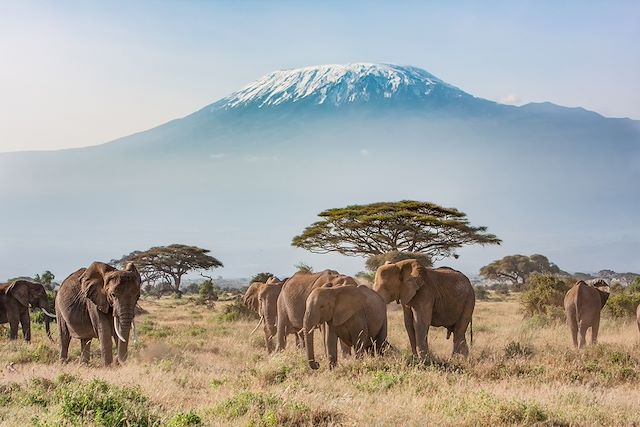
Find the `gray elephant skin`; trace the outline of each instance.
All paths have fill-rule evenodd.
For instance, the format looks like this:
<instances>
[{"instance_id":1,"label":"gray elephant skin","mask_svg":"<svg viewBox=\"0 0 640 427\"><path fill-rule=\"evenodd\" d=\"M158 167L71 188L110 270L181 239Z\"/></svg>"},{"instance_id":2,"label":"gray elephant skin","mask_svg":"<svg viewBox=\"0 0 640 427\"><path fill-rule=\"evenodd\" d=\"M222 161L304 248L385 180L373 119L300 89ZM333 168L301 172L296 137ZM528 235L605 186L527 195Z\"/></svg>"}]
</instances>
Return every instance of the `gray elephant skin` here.
<instances>
[{"instance_id":1,"label":"gray elephant skin","mask_svg":"<svg viewBox=\"0 0 640 427\"><path fill-rule=\"evenodd\" d=\"M309 366L313 369L318 369L320 364L315 360L314 347L314 329L326 322L325 346L329 359L329 368L337 366L337 343L339 338L345 346L355 348L356 357L360 357L365 351L374 354L381 354L385 346L387 334L387 322L386 303L376 292L365 286L348 286L343 286L314 288L307 299L303 325L305 335L306 347Z\"/></svg>"},{"instance_id":2,"label":"gray elephant skin","mask_svg":"<svg viewBox=\"0 0 640 427\"><path fill-rule=\"evenodd\" d=\"M66 363L68 356L68 349L72 337L81 341L81 358L84 363L89 363L90 343L93 338L98 338L101 346L103 362L107 366L113 362L113 339L117 341L117 359L119 363L125 362L128 355L128 345L129 335L133 324L135 307L140 295L141 277L133 264L128 264L123 271L104 263L94 262L87 269L83 268L73 273L64 280L56 297L56 311L60 337L60 360Z\"/></svg>"},{"instance_id":3,"label":"gray elephant skin","mask_svg":"<svg viewBox=\"0 0 640 427\"><path fill-rule=\"evenodd\" d=\"M427 268L414 260L404 260L396 263L388 263L377 268L375 277L374 290L379 293L386 302L398 301L402 305L405 325L413 354L423 360L428 354L428 331L430 326L443 327L448 329L447 338L453 333L453 354L468 355L468 346L466 342L466 331L471 323L475 304L475 295L474 290L468 278L460 272L447 267ZM471 342L474 336L471 328Z\"/></svg>"},{"instance_id":4,"label":"gray elephant skin","mask_svg":"<svg viewBox=\"0 0 640 427\"><path fill-rule=\"evenodd\" d=\"M578 281L566 294L564 300L564 305L567 324L571 332L574 347L581 348L586 344L586 334L588 329L591 328L591 338L592 344L596 343L599 330L600 317L601 311L608 299L609 295L609 288L607 284L604 280L599 280L591 286L583 281Z\"/></svg>"},{"instance_id":5,"label":"gray elephant skin","mask_svg":"<svg viewBox=\"0 0 640 427\"><path fill-rule=\"evenodd\" d=\"M10 330L9 335L10 339L14 340L18 338L18 330L21 325L25 341L30 342L31 338L31 321L29 308L40 308L45 314L45 329L48 337L51 338L50 327L51 318L55 318L54 314L45 289L42 284L26 280L19 279L7 284L0 284L0 324L5 323L9 323Z\"/></svg>"}]
</instances>

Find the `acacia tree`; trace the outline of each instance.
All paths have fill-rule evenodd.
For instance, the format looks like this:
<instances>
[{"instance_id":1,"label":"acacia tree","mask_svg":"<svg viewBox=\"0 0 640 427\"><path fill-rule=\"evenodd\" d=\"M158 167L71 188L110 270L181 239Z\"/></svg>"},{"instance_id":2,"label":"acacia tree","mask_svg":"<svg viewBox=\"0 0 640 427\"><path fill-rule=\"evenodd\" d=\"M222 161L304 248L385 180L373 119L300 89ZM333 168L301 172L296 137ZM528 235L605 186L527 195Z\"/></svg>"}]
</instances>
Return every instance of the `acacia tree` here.
<instances>
[{"instance_id":1,"label":"acacia tree","mask_svg":"<svg viewBox=\"0 0 640 427\"><path fill-rule=\"evenodd\" d=\"M500 244L501 240L493 234L487 233L487 227L470 225L466 215L454 208L446 208L430 202L410 201L386 202L350 206L325 210L318 215L323 219L307 227L301 234L293 238L292 245L303 248L315 253L337 252L344 255L370 257L391 252L418 253L426 255L430 261L450 257L458 257L456 250L465 245L474 244Z\"/></svg>"},{"instance_id":2,"label":"acacia tree","mask_svg":"<svg viewBox=\"0 0 640 427\"><path fill-rule=\"evenodd\" d=\"M132 261L140 273L144 281L148 281L154 283L163 279L168 282L176 294L181 295L180 289L182 276L191 271L200 270L207 270L214 268L223 267L223 263L209 254L210 250L192 246L177 244L173 244L168 246L163 246L153 247L145 251L135 251L115 261L116 264L123 265Z\"/></svg>"},{"instance_id":3,"label":"acacia tree","mask_svg":"<svg viewBox=\"0 0 640 427\"><path fill-rule=\"evenodd\" d=\"M563 273L557 265L549 261L547 257L537 254L526 256L517 254L503 257L502 259L494 261L480 269L480 275L487 279L493 280L510 282L514 286L524 285L531 274L535 273L546 274L561 274Z\"/></svg>"}]
</instances>

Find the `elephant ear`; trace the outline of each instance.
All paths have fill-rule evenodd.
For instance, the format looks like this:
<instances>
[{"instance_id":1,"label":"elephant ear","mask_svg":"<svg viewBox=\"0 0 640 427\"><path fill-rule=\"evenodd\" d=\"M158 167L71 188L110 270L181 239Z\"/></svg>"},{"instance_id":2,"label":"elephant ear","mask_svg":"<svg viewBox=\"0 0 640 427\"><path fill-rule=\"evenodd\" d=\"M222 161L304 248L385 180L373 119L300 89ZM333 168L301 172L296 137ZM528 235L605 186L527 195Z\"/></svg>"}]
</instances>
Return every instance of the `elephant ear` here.
<instances>
[{"instance_id":1,"label":"elephant ear","mask_svg":"<svg viewBox=\"0 0 640 427\"><path fill-rule=\"evenodd\" d=\"M29 307L30 295L30 282L23 280L16 280L10 284L6 291L6 294L9 294L15 298L20 304L24 306Z\"/></svg>"},{"instance_id":2,"label":"elephant ear","mask_svg":"<svg viewBox=\"0 0 640 427\"><path fill-rule=\"evenodd\" d=\"M600 280L594 284L594 288L597 290L600 297L601 303L601 308L603 308L607 301L610 295L610 288L607 283L603 280Z\"/></svg>"},{"instance_id":3,"label":"elephant ear","mask_svg":"<svg viewBox=\"0 0 640 427\"><path fill-rule=\"evenodd\" d=\"M99 310L108 314L110 306L107 300L107 297L105 289L105 275L109 272L116 270L116 269L106 264L98 262L95 262L90 265L80 277L81 287L83 294L97 306Z\"/></svg>"},{"instance_id":4,"label":"elephant ear","mask_svg":"<svg viewBox=\"0 0 640 427\"><path fill-rule=\"evenodd\" d=\"M400 300L402 304L407 305L415 295L418 290L422 286L421 273L422 268L418 262L413 260L403 264L401 267L401 279L402 281L400 289Z\"/></svg>"},{"instance_id":5,"label":"elephant ear","mask_svg":"<svg viewBox=\"0 0 640 427\"><path fill-rule=\"evenodd\" d=\"M126 265L124 270L128 272L133 274L136 278L139 286L141 282L142 281L141 276L138 271L134 264L130 262Z\"/></svg>"},{"instance_id":6,"label":"elephant ear","mask_svg":"<svg viewBox=\"0 0 640 427\"><path fill-rule=\"evenodd\" d=\"M349 300L345 298L341 299L339 293L340 292L332 292L335 299L332 319L330 323L334 326L338 326L343 324L353 316L354 312L352 304L349 304Z\"/></svg>"}]
</instances>

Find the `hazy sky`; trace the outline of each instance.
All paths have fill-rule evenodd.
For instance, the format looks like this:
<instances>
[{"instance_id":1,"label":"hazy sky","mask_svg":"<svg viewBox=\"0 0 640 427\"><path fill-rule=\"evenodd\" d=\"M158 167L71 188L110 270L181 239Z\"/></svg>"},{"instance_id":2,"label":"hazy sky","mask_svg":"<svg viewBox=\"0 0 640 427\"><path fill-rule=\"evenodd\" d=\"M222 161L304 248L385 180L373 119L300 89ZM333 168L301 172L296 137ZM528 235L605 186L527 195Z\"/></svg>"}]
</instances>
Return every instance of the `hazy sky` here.
<instances>
[{"instance_id":1,"label":"hazy sky","mask_svg":"<svg viewBox=\"0 0 640 427\"><path fill-rule=\"evenodd\" d=\"M0 151L51 149L97 144L138 131L187 114L235 90L271 70L324 63L386 62L419 66L472 94L494 100L515 103L546 100L569 106L582 106L609 116L640 118L640 2L528 1L480 2L458 2L454 5L437 2L336 2L259 1L207 2L201 1L149 2L53 2L0 2Z\"/></svg>"}]
</instances>

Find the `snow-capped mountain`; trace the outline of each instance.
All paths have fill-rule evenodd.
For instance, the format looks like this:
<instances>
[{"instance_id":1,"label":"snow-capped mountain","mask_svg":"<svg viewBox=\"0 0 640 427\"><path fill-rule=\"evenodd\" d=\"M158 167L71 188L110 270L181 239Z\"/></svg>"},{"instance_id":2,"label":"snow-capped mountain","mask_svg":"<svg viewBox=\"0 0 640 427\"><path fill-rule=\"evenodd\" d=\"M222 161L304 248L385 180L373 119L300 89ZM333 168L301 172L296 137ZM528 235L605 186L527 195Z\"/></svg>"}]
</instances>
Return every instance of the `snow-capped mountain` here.
<instances>
[{"instance_id":1,"label":"snow-capped mountain","mask_svg":"<svg viewBox=\"0 0 640 427\"><path fill-rule=\"evenodd\" d=\"M639 270L637 213L640 209L640 121L608 118L580 108L567 108L548 103L507 106L471 95L419 68L381 64L323 65L270 73L236 92L185 117L103 145L76 150L0 154L0 255L0 280L50 268L61 277L94 260L108 260L155 245L182 242L210 248L225 264L224 276L246 277L262 270L291 275L290 267L301 259L319 269L334 268L351 274L362 269L362 260L328 255L313 257L303 251L290 248L290 240L326 208L378 201L406 199L428 200L465 210L473 224L485 225L505 242L502 246L465 252L451 265L473 275L479 266L510 253L543 253L567 269L590 271L603 264L616 269ZM607 230L595 239L593 230Z\"/></svg>"},{"instance_id":2,"label":"snow-capped mountain","mask_svg":"<svg viewBox=\"0 0 640 427\"><path fill-rule=\"evenodd\" d=\"M440 98L473 98L468 94L445 82L424 70L416 67L387 64L355 63L346 65L334 64L314 66L295 69L276 71L266 75L211 106L210 111L244 108L261 108L297 104L327 105L333 107L362 103L418 102L431 100L435 97Z\"/></svg>"}]
</instances>

